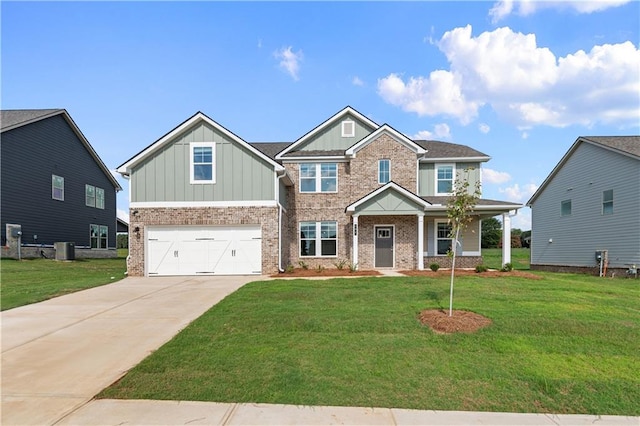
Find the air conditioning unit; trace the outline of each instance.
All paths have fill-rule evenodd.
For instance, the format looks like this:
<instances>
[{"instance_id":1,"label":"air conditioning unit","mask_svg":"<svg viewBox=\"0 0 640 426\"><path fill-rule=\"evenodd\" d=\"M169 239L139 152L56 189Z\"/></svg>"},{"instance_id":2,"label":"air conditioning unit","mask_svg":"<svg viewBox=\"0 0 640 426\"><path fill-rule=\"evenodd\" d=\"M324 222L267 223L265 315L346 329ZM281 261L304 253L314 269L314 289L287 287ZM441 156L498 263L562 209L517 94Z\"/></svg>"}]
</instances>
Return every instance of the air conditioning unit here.
<instances>
[{"instance_id":1,"label":"air conditioning unit","mask_svg":"<svg viewBox=\"0 0 640 426\"><path fill-rule=\"evenodd\" d=\"M55 260L75 260L75 244L72 242L54 242L55 252Z\"/></svg>"}]
</instances>

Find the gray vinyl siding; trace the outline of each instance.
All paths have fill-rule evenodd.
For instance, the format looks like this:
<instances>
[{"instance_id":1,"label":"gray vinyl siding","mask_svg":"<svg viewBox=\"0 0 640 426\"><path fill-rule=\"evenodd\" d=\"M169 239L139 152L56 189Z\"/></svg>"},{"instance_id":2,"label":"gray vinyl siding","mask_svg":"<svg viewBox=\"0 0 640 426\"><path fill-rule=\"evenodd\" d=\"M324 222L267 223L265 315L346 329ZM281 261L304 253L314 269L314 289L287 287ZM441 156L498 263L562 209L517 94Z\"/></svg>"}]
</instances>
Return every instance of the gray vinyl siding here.
<instances>
[{"instance_id":1,"label":"gray vinyl siding","mask_svg":"<svg viewBox=\"0 0 640 426\"><path fill-rule=\"evenodd\" d=\"M374 129L356 118L349 113L342 118L315 135L308 141L301 145L297 150L306 151L345 150L370 134ZM342 137L342 121L354 121L355 125L355 137Z\"/></svg>"},{"instance_id":2,"label":"gray vinyl siding","mask_svg":"<svg viewBox=\"0 0 640 426\"><path fill-rule=\"evenodd\" d=\"M420 162L419 165L418 181L419 191L418 195L423 196L432 196L436 195L435 186L435 163ZM475 187L475 183L481 180L481 168L479 163L454 163L456 168L456 176L460 177L462 172L466 169L472 169L469 173L470 183L469 190L473 191ZM436 164L449 164L453 162L443 161Z\"/></svg>"},{"instance_id":3,"label":"gray vinyl siding","mask_svg":"<svg viewBox=\"0 0 640 426\"><path fill-rule=\"evenodd\" d=\"M640 264L640 161L610 151L587 143L581 143L536 199L532 207L532 236L531 263L537 265L551 265L596 267L595 250L608 250L609 267L626 267L630 264ZM610 215L602 215L602 196L604 190L614 190L614 212ZM571 216L561 216L561 201L571 200L572 205Z\"/></svg>"},{"instance_id":4,"label":"gray vinyl siding","mask_svg":"<svg viewBox=\"0 0 640 426\"><path fill-rule=\"evenodd\" d=\"M164 202L233 201L275 200L274 186L275 172L273 166L252 152L205 123L199 123L192 128L187 130L146 161L133 169L131 175L131 202ZM215 142L215 184L190 184L190 142Z\"/></svg>"},{"instance_id":5,"label":"gray vinyl siding","mask_svg":"<svg viewBox=\"0 0 640 426\"><path fill-rule=\"evenodd\" d=\"M90 246L90 224L108 226L108 247L116 248L116 191L111 181L74 132L62 115L55 116L7 131L2 133L1 154L1 223L2 241L5 242L5 223L22 225L22 243L51 245L57 242L73 242L77 247ZM105 209L99 209L85 205L85 184L105 189ZM52 200L52 174L64 177L64 201Z\"/></svg>"}]
</instances>

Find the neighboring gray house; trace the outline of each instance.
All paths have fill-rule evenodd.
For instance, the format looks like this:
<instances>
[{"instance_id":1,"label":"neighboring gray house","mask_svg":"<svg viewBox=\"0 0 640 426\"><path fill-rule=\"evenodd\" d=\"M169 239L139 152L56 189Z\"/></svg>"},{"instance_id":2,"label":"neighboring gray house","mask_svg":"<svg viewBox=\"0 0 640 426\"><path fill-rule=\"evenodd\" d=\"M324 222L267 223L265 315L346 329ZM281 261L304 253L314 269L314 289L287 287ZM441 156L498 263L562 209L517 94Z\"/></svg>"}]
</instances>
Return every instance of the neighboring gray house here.
<instances>
[{"instance_id":1,"label":"neighboring gray house","mask_svg":"<svg viewBox=\"0 0 640 426\"><path fill-rule=\"evenodd\" d=\"M51 257L55 242L70 242L74 244L79 257L105 257L115 255L116 235L116 193L121 187L64 108L36 110L2 110L0 118L1 136L1 210L2 255L14 257L17 252L17 245L21 244L21 256L40 256L42 250Z\"/></svg>"},{"instance_id":2,"label":"neighboring gray house","mask_svg":"<svg viewBox=\"0 0 640 426\"><path fill-rule=\"evenodd\" d=\"M531 269L570 271L593 271L600 266L596 258L596 251L607 251L609 269L625 270L634 265L640 265L640 136L587 136L578 138L527 203L532 211Z\"/></svg>"},{"instance_id":3,"label":"neighboring gray house","mask_svg":"<svg viewBox=\"0 0 640 426\"><path fill-rule=\"evenodd\" d=\"M490 157L470 147L446 142L412 140L386 124L380 125L347 106L292 143L249 143L199 112L121 165L117 171L130 180L129 275L268 274L305 261L312 269L319 266L331 268L340 260L364 269L422 269L434 261L444 267L451 262L446 253L451 247L445 206L456 177L469 168L472 184L481 179L481 167ZM510 213L523 206L510 202L481 199L476 206L473 219L458 248L460 267L473 267L482 262L480 239L482 219L503 214L505 235L509 235ZM503 252L504 262L510 262L508 245Z\"/></svg>"}]
</instances>

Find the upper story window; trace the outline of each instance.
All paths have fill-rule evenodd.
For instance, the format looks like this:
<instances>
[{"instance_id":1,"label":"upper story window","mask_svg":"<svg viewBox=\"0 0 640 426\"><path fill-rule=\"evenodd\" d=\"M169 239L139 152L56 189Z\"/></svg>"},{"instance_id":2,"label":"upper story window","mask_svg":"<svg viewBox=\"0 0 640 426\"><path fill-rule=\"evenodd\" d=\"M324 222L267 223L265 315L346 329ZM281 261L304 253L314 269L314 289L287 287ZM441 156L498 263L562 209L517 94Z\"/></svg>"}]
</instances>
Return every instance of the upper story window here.
<instances>
[{"instance_id":1,"label":"upper story window","mask_svg":"<svg viewBox=\"0 0 640 426\"><path fill-rule=\"evenodd\" d=\"M337 163L302 163L300 166L300 192L337 192Z\"/></svg>"},{"instance_id":2,"label":"upper story window","mask_svg":"<svg viewBox=\"0 0 640 426\"><path fill-rule=\"evenodd\" d=\"M566 200L561 202L561 216L570 216L572 212L572 200Z\"/></svg>"},{"instance_id":3,"label":"upper story window","mask_svg":"<svg viewBox=\"0 0 640 426\"><path fill-rule=\"evenodd\" d=\"M215 183L215 143L211 142L195 142L190 144L190 183L195 184L200 184Z\"/></svg>"},{"instance_id":4,"label":"upper story window","mask_svg":"<svg viewBox=\"0 0 640 426\"><path fill-rule=\"evenodd\" d=\"M378 183L383 184L384 184L388 183L391 179L390 178L390 160L388 159L382 159L378 161Z\"/></svg>"},{"instance_id":5,"label":"upper story window","mask_svg":"<svg viewBox=\"0 0 640 426\"><path fill-rule=\"evenodd\" d=\"M57 200L64 201L64 178L56 175L52 175L52 199Z\"/></svg>"},{"instance_id":6,"label":"upper story window","mask_svg":"<svg viewBox=\"0 0 640 426\"><path fill-rule=\"evenodd\" d=\"M450 164L437 164L436 167L436 194L438 195L451 194L453 191L453 187L455 171L454 165Z\"/></svg>"},{"instance_id":7,"label":"upper story window","mask_svg":"<svg viewBox=\"0 0 640 426\"><path fill-rule=\"evenodd\" d=\"M85 187L85 205L91 207L95 207L100 209L104 209L105 202L105 198L104 189L87 184Z\"/></svg>"},{"instance_id":8,"label":"upper story window","mask_svg":"<svg viewBox=\"0 0 640 426\"><path fill-rule=\"evenodd\" d=\"M613 204L614 200L613 195L613 190L605 190L604 192L603 190L602 205L602 214L604 215L613 214L614 208Z\"/></svg>"},{"instance_id":9,"label":"upper story window","mask_svg":"<svg viewBox=\"0 0 640 426\"><path fill-rule=\"evenodd\" d=\"M341 136L344 137L355 137L355 122L351 120L346 120L341 122Z\"/></svg>"}]
</instances>

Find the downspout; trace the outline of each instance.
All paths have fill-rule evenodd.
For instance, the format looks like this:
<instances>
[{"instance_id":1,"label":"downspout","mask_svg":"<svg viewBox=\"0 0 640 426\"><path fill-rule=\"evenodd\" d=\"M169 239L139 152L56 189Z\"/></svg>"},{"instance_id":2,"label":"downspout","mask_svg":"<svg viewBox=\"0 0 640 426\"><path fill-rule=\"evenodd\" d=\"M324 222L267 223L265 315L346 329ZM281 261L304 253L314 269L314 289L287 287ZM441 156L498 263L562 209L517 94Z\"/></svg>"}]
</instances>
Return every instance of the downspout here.
<instances>
[{"instance_id":1,"label":"downspout","mask_svg":"<svg viewBox=\"0 0 640 426\"><path fill-rule=\"evenodd\" d=\"M277 188L276 195L276 199L278 207L278 212L279 216L278 221L278 270L280 273L284 272L282 265L282 224L283 208L280 202L279 191L280 193L280 181L286 174L285 170L283 170L282 173L277 176L276 187Z\"/></svg>"}]
</instances>

